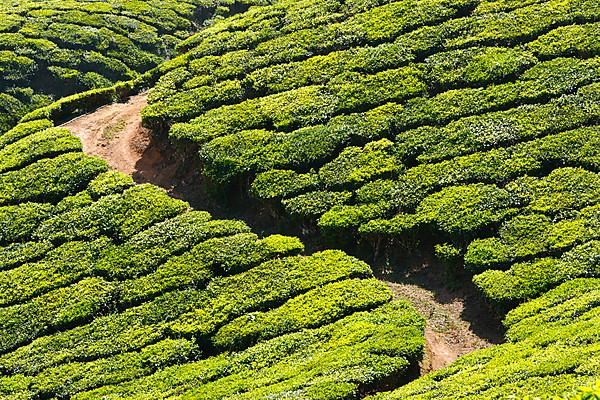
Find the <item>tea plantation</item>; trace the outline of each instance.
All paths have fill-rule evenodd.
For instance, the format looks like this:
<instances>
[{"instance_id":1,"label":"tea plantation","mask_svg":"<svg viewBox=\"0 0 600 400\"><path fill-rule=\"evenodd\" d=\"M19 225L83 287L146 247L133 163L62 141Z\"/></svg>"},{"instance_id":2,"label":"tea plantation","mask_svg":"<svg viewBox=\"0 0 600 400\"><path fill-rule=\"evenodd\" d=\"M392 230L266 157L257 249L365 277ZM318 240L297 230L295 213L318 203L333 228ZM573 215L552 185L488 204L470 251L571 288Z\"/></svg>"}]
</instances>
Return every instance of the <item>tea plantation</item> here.
<instances>
[{"instance_id":1,"label":"tea plantation","mask_svg":"<svg viewBox=\"0 0 600 400\"><path fill-rule=\"evenodd\" d=\"M185 202L171 198L161 189L151 185L135 185L130 177L108 170L104 161L81 154L79 141L66 129L53 127L47 119L21 124L1 137L0 228L0 394L6 399L75 398L163 398L175 396L222 398L242 393L248 398L293 393L307 398L354 397L389 377L400 378L422 355L424 320L404 301L391 302L391 292L384 283L374 279L368 265L335 249L302 256L303 246L299 239L277 235L260 238L242 221L212 219L207 212L190 210Z\"/></svg>"},{"instance_id":2,"label":"tea plantation","mask_svg":"<svg viewBox=\"0 0 600 400\"><path fill-rule=\"evenodd\" d=\"M600 4L589 0L508 1L448 0L373 1L369 2L312 3L311 17L246 41L245 35L216 50L209 45L215 39L200 33L181 45L182 55L160 67L164 73L150 95L150 105L142 112L146 125L167 132L174 141L197 144L204 174L220 185L239 186L271 207L279 204L281 217L310 226L332 241L352 235L359 241L369 243L375 255L392 252L399 246L422 239L437 241L437 256L448 264L466 268L484 298L505 318L509 343L464 358L451 368L404 387L391 398L500 397L504 394L555 393L599 375L597 301L564 298L556 294L597 289L599 244L600 80ZM516 316L542 302L546 306L535 309L536 323ZM252 30L265 32L251 14L240 14ZM520 325L530 327L523 334L513 335Z\"/></svg>"},{"instance_id":3,"label":"tea plantation","mask_svg":"<svg viewBox=\"0 0 600 400\"><path fill-rule=\"evenodd\" d=\"M469 399L600 398L600 291L600 3L596 0L304 0L216 2L162 0L50 1L16 0L0 5L0 338L0 399ZM220 195L254 199L288 225L304 226L312 240L321 240L331 249L308 252L300 239L282 235L258 236L243 220L216 219L151 184L136 184L131 177L110 170L106 161L83 154L81 141L58 123L146 88L151 88L142 117L144 125L178 145L198 150L203 175ZM435 257L452 271L471 280L491 313L501 316L506 342L465 355L447 367L418 377L418 365L425 353L425 321L407 300L396 300L367 263L338 249L380 259L419 249L420 243L435 244Z\"/></svg>"}]
</instances>

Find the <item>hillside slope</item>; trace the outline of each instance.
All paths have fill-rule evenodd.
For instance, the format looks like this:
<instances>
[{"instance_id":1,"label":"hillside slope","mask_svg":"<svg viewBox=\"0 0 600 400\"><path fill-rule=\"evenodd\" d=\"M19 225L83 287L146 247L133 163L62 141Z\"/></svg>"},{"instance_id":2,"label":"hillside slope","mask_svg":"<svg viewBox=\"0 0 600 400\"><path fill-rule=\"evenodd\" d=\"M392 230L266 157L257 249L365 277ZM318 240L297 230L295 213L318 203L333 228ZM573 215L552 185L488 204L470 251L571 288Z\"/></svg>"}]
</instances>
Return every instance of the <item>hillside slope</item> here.
<instances>
[{"instance_id":1,"label":"hillside slope","mask_svg":"<svg viewBox=\"0 0 600 400\"><path fill-rule=\"evenodd\" d=\"M157 0L136 1L126 0L99 1L93 0L74 1L54 0L46 1L17 0L0 3L0 107L0 133L9 130L26 112L64 96L90 89L109 86L118 81L131 79L155 67L174 54L175 46L200 28L202 24L219 12L226 14L235 8L232 1L216 2L196 0L161 1Z\"/></svg>"},{"instance_id":2,"label":"hillside slope","mask_svg":"<svg viewBox=\"0 0 600 400\"><path fill-rule=\"evenodd\" d=\"M274 2L200 4L193 1L19 1L1 6L0 36L11 42L23 36L28 46L8 46L0 96L16 107L0 115L0 220L0 398L13 399L405 399L488 399L559 395L600 379L600 125L600 3L594 0L282 0ZM260 237L244 221L216 219L150 184L135 184L131 177L110 170L105 161L83 154L80 140L56 123L152 85L142 120L155 136L167 135L176 145L198 150L203 172L223 197L234 197L240 205L250 197L277 214L282 225L302 226L308 239L347 249L390 269L404 253L417 254L431 246L450 279L471 279L490 311L502 317L507 341L462 357L449 366L417 378L418 363L423 358L425 321L407 301L393 301L388 285L374 278L372 266L338 249L306 252L300 239L279 235ZM223 16L192 36L188 35L215 12ZM122 75L98 74L107 65L122 65ZM71 97L60 97L88 87L106 87ZM51 91L34 86L48 78ZM85 64L91 54L102 63ZM162 63L175 50L181 55Z\"/></svg>"}]
</instances>

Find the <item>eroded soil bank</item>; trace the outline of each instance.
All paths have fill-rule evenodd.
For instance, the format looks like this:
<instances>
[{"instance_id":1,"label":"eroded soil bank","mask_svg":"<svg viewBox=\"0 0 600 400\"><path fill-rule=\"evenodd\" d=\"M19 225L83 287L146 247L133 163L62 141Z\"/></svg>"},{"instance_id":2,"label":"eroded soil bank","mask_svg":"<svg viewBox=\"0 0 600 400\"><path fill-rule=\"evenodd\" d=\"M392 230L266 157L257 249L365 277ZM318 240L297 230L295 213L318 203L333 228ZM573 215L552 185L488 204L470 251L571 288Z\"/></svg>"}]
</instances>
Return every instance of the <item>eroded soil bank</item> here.
<instances>
[{"instance_id":1,"label":"eroded soil bank","mask_svg":"<svg viewBox=\"0 0 600 400\"><path fill-rule=\"evenodd\" d=\"M100 108L94 112L74 119L62 125L70 130L81 139L85 154L98 156L107 161L112 168L129 175L135 175L139 178L143 177L149 181L156 180L162 181L173 172L162 168L158 168L161 164L162 154L154 142L150 131L142 126L140 112L147 104L147 94L144 93L130 98L127 103L115 103Z\"/></svg>"},{"instance_id":2,"label":"eroded soil bank","mask_svg":"<svg viewBox=\"0 0 600 400\"><path fill-rule=\"evenodd\" d=\"M132 176L137 183L152 183L167 190L172 196L186 200L195 208L206 203L207 193L199 189L202 178L195 149L175 149L166 138L157 137L148 129L142 126L141 111L147 104L147 92L131 97L126 103L115 103L99 108L95 112L78 117L62 125L70 130L81 139L84 152L89 155L97 156L107 161L111 168Z\"/></svg>"}]
</instances>

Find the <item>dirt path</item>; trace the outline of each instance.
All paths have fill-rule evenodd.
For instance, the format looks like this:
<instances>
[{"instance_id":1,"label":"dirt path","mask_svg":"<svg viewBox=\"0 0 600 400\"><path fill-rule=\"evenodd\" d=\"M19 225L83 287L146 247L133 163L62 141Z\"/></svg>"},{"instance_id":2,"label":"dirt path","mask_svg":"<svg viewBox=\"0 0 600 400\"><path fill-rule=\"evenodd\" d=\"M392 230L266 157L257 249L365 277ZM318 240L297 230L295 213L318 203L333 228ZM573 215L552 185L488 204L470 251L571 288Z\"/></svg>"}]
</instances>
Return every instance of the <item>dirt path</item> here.
<instances>
[{"instance_id":1,"label":"dirt path","mask_svg":"<svg viewBox=\"0 0 600 400\"><path fill-rule=\"evenodd\" d=\"M132 176L136 182L141 183L149 182L166 189L172 195L179 198L193 197L191 193L186 193L193 187L187 183L195 179L199 172L196 168L189 167L184 159L170 145L167 139L158 139L153 136L150 131L142 126L141 111L147 104L147 92L136 96L132 96L126 103L115 103L102 107L91 113L76 118L62 125L70 130L81 139L84 153L97 156L107 161L111 168Z\"/></svg>"},{"instance_id":2,"label":"dirt path","mask_svg":"<svg viewBox=\"0 0 600 400\"><path fill-rule=\"evenodd\" d=\"M203 191L204 187L195 151L191 148L192 155L181 154L171 147L167 139L155 139L148 130L142 126L140 112L147 103L147 94L131 97L128 102L111 104L61 125L68 128L82 140L85 154L98 156L107 161L112 168L133 176L137 183L149 182L167 189L172 195L189 201L193 206L208 210L214 215L219 212L218 208L211 208L208 196ZM421 375L444 367L463 354L501 342L502 336L497 328L498 322L491 319L489 311L480 302L480 297L473 288L465 284L469 279L462 279L455 290L450 290L442 267L435 264L430 251L422 254L415 254L395 264L405 267L381 268L378 277L387 282L396 297L409 300L427 320L425 356L420 366ZM245 214L233 217L244 219L252 223L259 211L253 210ZM225 219L229 210L221 210Z\"/></svg>"},{"instance_id":3,"label":"dirt path","mask_svg":"<svg viewBox=\"0 0 600 400\"><path fill-rule=\"evenodd\" d=\"M432 291L414 284L404 284L387 282L397 298L403 298L409 300L415 307L427 320L425 335L426 343L425 356L421 364L421 370L422 374L445 367L460 356L471 352L475 350L491 346L492 342L488 339L483 338L474 333L469 322L464 319L462 315L466 306L461 298L456 297L445 303L437 297Z\"/></svg>"}]
</instances>

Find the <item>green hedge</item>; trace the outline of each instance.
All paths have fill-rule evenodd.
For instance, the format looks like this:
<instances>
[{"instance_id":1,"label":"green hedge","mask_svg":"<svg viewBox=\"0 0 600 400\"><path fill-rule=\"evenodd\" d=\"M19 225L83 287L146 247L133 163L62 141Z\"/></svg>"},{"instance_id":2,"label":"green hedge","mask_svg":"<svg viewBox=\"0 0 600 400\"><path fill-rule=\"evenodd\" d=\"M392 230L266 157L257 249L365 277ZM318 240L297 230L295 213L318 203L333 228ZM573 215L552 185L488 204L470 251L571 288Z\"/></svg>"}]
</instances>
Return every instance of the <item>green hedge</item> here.
<instances>
[{"instance_id":1,"label":"green hedge","mask_svg":"<svg viewBox=\"0 0 600 400\"><path fill-rule=\"evenodd\" d=\"M5 173L0 175L0 205L15 204L28 201L40 201L53 202L67 195L73 194L86 187L89 182L99 174L106 171L108 167L105 162L96 158L88 157L81 153L70 153L53 158L38 161L22 169Z\"/></svg>"},{"instance_id":2,"label":"green hedge","mask_svg":"<svg viewBox=\"0 0 600 400\"><path fill-rule=\"evenodd\" d=\"M424 164L410 169L404 174L400 176L392 193L391 204L409 209L421 203L427 194L443 186L455 185L462 182L477 181L507 183L521 175L543 171L545 166L568 164L595 167L598 163L594 142L597 138L598 127L589 127L557 134L503 149L496 149L485 152L464 156L434 164ZM546 209L549 205L542 204L553 200L539 194L540 198L532 202L528 209L533 211ZM560 180L560 174L569 175L570 169L558 170L554 176ZM517 181L516 185L526 185L527 177ZM576 201L576 199L564 198L557 198L553 201ZM587 196L586 189L580 187L579 192ZM574 170L573 175L587 174ZM539 190L543 191L546 186L543 182ZM527 197L522 197L521 201L527 201ZM517 193L518 186L512 190ZM521 196L527 196L525 191Z\"/></svg>"},{"instance_id":3,"label":"green hedge","mask_svg":"<svg viewBox=\"0 0 600 400\"><path fill-rule=\"evenodd\" d=\"M514 264L507 271L491 270L486 271L474 277L473 281L489 300L500 307L507 307L538 296L559 284L575 278L584 277L597 277L600 273L598 266L597 258L600 242L593 240L575 247L566 252L559 258L541 258L534 261Z\"/></svg>"},{"instance_id":4,"label":"green hedge","mask_svg":"<svg viewBox=\"0 0 600 400\"><path fill-rule=\"evenodd\" d=\"M96 265L96 269L99 273L108 275L114 278L131 278L146 274L171 257L188 249L196 244L214 237L221 237L248 232L249 228L243 222L230 220L222 220L206 221L205 213L194 215L184 215L180 218L166 221L140 233L121 245L105 252Z\"/></svg>"},{"instance_id":5,"label":"green hedge","mask_svg":"<svg viewBox=\"0 0 600 400\"><path fill-rule=\"evenodd\" d=\"M575 55L581 57L588 57L600 53L600 48L598 44L600 37L600 24L596 22L594 23L579 25L573 25L557 28L542 36L527 45L528 49L541 57L546 58L560 55L565 56Z\"/></svg>"},{"instance_id":6,"label":"green hedge","mask_svg":"<svg viewBox=\"0 0 600 400\"><path fill-rule=\"evenodd\" d=\"M431 163L487 149L501 147L563 131L600 122L600 109L596 92L584 92L585 88L580 95L564 96L542 105L527 105L509 110L479 115L458 120L440 128L424 127L402 133L396 140L399 152L409 159L415 159L420 163ZM596 84L588 89L598 88Z\"/></svg>"},{"instance_id":7,"label":"green hedge","mask_svg":"<svg viewBox=\"0 0 600 400\"><path fill-rule=\"evenodd\" d=\"M505 265L516 260L560 251L576 244L596 238L600 235L600 206L594 205L576 212L572 218L558 220L554 222L547 216L539 214L530 214L520 215L504 223L499 229L497 237L476 240L470 243L464 258L466 267L475 271L486 269L495 266Z\"/></svg>"},{"instance_id":8,"label":"green hedge","mask_svg":"<svg viewBox=\"0 0 600 400\"><path fill-rule=\"evenodd\" d=\"M292 332L307 328L317 327L334 321L347 314L357 311L367 310L391 301L391 293L385 284L374 279L370 280L360 280L354 279L328 284L291 299L279 307L265 312L253 312L237 318L219 329L213 337L213 341L218 348L233 349L243 349L254 343Z\"/></svg>"},{"instance_id":9,"label":"green hedge","mask_svg":"<svg viewBox=\"0 0 600 400\"><path fill-rule=\"evenodd\" d=\"M135 279L124 281L121 286L120 301L126 304L138 302L154 297L166 291L188 287L202 288L207 282L216 275L238 273L267 260L274 257L290 255L301 251L304 247L297 239L280 236L271 236L259 240L256 235L248 233L241 233L231 236L209 239L195 246L190 250L179 256L174 256L158 267L153 272Z\"/></svg>"},{"instance_id":10,"label":"green hedge","mask_svg":"<svg viewBox=\"0 0 600 400\"><path fill-rule=\"evenodd\" d=\"M7 270L18 266L24 263L38 259L44 255L54 247L48 242L43 241L41 242L36 242L14 243L0 248L0 270Z\"/></svg>"},{"instance_id":11,"label":"green hedge","mask_svg":"<svg viewBox=\"0 0 600 400\"><path fill-rule=\"evenodd\" d=\"M134 81L128 81L110 87L91 90L81 93L61 98L45 107L39 108L25 115L20 122L28 122L41 119L49 119L55 123L76 115L92 111L103 105L125 98L133 93Z\"/></svg>"},{"instance_id":12,"label":"green hedge","mask_svg":"<svg viewBox=\"0 0 600 400\"><path fill-rule=\"evenodd\" d=\"M338 76L326 85L310 86L282 93L244 101L234 105L224 106L210 110L203 115L185 124L175 124L169 134L176 138L187 138L202 143L227 133L232 133L247 129L265 128L271 126L281 130L289 130L326 121L335 115L345 111L351 111L359 107L377 106L387 101L402 100L423 93L426 88L421 79L421 73L415 67L405 67L380 72L373 75L366 75L358 73L346 73Z\"/></svg>"},{"instance_id":13,"label":"green hedge","mask_svg":"<svg viewBox=\"0 0 600 400\"><path fill-rule=\"evenodd\" d=\"M103 397L107 399L145 397L153 400L175 395L186 395L192 397L221 398L242 391L249 397L259 398L265 395L292 393L317 399L328 387L334 389L331 393L340 397L355 392L358 385L366 385L397 373L405 371L410 361L419 358L424 344L421 334L424 327L424 321L406 302L394 302L371 312L356 313L329 325L281 336L261 343L242 352L213 357L194 363L171 367L145 378L80 394L75 398L82 399ZM348 376L350 370L355 371Z\"/></svg>"},{"instance_id":14,"label":"green hedge","mask_svg":"<svg viewBox=\"0 0 600 400\"><path fill-rule=\"evenodd\" d=\"M261 10L263 20L255 21L259 10L251 10L238 19L236 28L246 23L246 30L228 31L227 20L219 23L179 47L190 51L185 55L190 58L201 58L208 55L235 54L235 50L253 49L248 55L252 65L263 58L274 63L282 63L316 53L324 53L353 45L378 42L392 39L402 33L429 23L439 22L453 16L474 3L470 1L451 2L443 0L412 0L408 2L379 1L366 3L344 4L333 2L328 7L319 2L313 2L314 8L305 5L275 4L271 8L284 8L285 15L269 14L270 7L266 7ZM276 25L283 20L290 23L280 28ZM341 8L338 13L333 10L336 6ZM292 23L304 17L300 24ZM238 51L239 55L245 56L244 51ZM307 18L311 11L316 14ZM244 64L238 60L234 59L240 65ZM201 72L196 68L196 73Z\"/></svg>"},{"instance_id":15,"label":"green hedge","mask_svg":"<svg viewBox=\"0 0 600 400\"><path fill-rule=\"evenodd\" d=\"M251 36L252 44L243 41L236 43L235 35L251 35L252 30L240 32L217 32L227 36L229 49L210 41L219 39L202 35L201 44L182 57L182 61L172 64L181 72L177 78L167 78L157 87L160 92L154 99L167 105L165 98L172 96L176 104L185 91L197 87L206 92L215 78L228 79L247 76L254 90L262 93L272 87L269 82L275 78L275 90L288 90L307 85L323 83L340 73L355 69L372 69L372 65L385 64L396 57L384 57L385 45L373 56L360 50L334 51L353 45L363 45L384 40L392 40L404 32L405 26L438 23L438 26L421 28L397 38L403 52L421 52L462 47L492 40L499 44L511 44L531 38L558 23L567 24L585 18L594 18L598 11L582 1L565 4L557 3L535 5L511 12L474 16L468 19L449 19L475 5L468 1L451 4L441 1L415 1L386 4L355 16L325 29L320 26L310 29L282 33L266 26L256 25L261 34ZM481 49L457 50L458 57L471 60L473 65L462 72L460 62L447 63L451 70L456 69L457 80L467 76L472 83L491 82L499 78L512 75L535 60L531 55L518 55L510 50ZM431 75L435 75L435 64L441 71L445 69L442 55L433 57ZM181 109L187 109L187 119L202 111L202 107L195 109L181 103ZM518 30L510 23L511 19L524 21ZM367 68L362 67L362 58L370 60ZM248 19L251 27L255 15L248 14ZM456 37L459 33L467 37L460 41ZM170 120L169 114L163 112L163 119ZM189 71L182 66L189 62ZM314 53L314 58L303 60ZM152 109L160 112L158 105ZM490 37L492 31L497 37ZM351 54L353 61L347 61ZM583 12L580 7L588 7ZM369 23L371 18L377 23ZM154 112L152 118L159 116Z\"/></svg>"},{"instance_id":16,"label":"green hedge","mask_svg":"<svg viewBox=\"0 0 600 400\"><path fill-rule=\"evenodd\" d=\"M20 168L39 159L46 158L50 158L65 153L74 152L78 152L82 149L80 140L72 134L69 130L60 128L52 128L32 134L12 144L8 145L0 150L0 173Z\"/></svg>"},{"instance_id":17,"label":"green hedge","mask_svg":"<svg viewBox=\"0 0 600 400\"><path fill-rule=\"evenodd\" d=\"M126 190L122 194L110 195L104 197L88 207L75 209L47 220L39 226L34 235L37 238L58 242L70 241L80 239L93 238L101 235L113 237L117 240L125 240L149 225L156 223L185 211L188 207L187 203L170 198L163 190L151 185L138 185Z\"/></svg>"},{"instance_id":18,"label":"green hedge","mask_svg":"<svg viewBox=\"0 0 600 400\"><path fill-rule=\"evenodd\" d=\"M109 240L104 238L91 242L69 242L47 253L42 261L27 263L9 270L0 272L0 287L2 291L0 298L0 305L3 306L26 301L54 289L69 285L86 276L90 275L93 269L95 261L103 249L112 245Z\"/></svg>"},{"instance_id":19,"label":"green hedge","mask_svg":"<svg viewBox=\"0 0 600 400\"><path fill-rule=\"evenodd\" d=\"M508 343L474 353L443 369L376 398L495 398L552 393L590 382L598 368L598 318L597 247L599 58L594 41L600 8L593 0L472 1L422 0L283 1L254 7L233 17L224 17L255 3L159 2L52 2L37 5L21 0L0 25L0 110L0 131L35 105L46 105L24 118L25 123L0 136L0 323L0 398L287 398L338 399L361 398L407 377L423 354L424 321L405 302L389 303L391 294L364 263L333 249L304 256L299 240L282 236L258 237L241 221L214 219L150 185L135 186L130 178L108 170L103 162L81 155L79 141L52 123L121 98L158 79L144 115L146 123L197 142L204 172L219 182L247 182L254 197L281 203L304 223L315 221L324 234L353 234L355 230L371 239L429 234L449 244L437 247L436 254L459 265L462 256L484 298L505 312L523 302L505 318ZM218 14L210 25L178 47L183 54L144 75L138 74L156 65L192 29L191 14L200 19ZM75 93L85 86L94 90L48 105L49 97L22 85L37 74L48 77L48 93Z\"/></svg>"},{"instance_id":20,"label":"green hedge","mask_svg":"<svg viewBox=\"0 0 600 400\"><path fill-rule=\"evenodd\" d=\"M40 296L26 303L0 309L0 332L2 332L0 343L0 351L5 352L30 341L37 337L56 329L63 329L73 324L84 322L108 310L113 307L116 285L98 278L89 278L81 281L71 286L59 289Z\"/></svg>"},{"instance_id":21,"label":"green hedge","mask_svg":"<svg viewBox=\"0 0 600 400\"><path fill-rule=\"evenodd\" d=\"M178 121L189 119L205 112L207 108L242 100L255 94L270 94L299 88L308 85L325 84L339 75L350 71L371 73L402 66L415 57L414 52L429 50L430 43L420 42L417 47L407 34L398 36L394 43L386 43L376 46L381 36L391 39L402 33L400 21L411 23L410 17L417 11L408 7L413 6L422 11L420 24L447 18L468 5L468 1L450 5L443 1L415 1L410 5L399 2L384 5L369 12L358 21L346 21L338 26L347 35L343 39L335 37L341 34L334 29L315 29L291 33L259 44L256 49L235 51L219 56L209 56L191 60L187 69L178 66L176 76L164 76L150 97L151 105L144 112L144 121L151 125L159 120ZM327 54L304 59L311 51L318 54L328 50L348 47L349 36L356 36L356 41L375 44L375 46L333 51ZM377 33L374 38L362 39L358 33L363 24L370 30L368 18L375 18L379 24ZM306 36L316 34L321 40L307 43ZM244 79L230 80L245 75ZM391 19L389 15L395 15L397 19ZM354 26L354 31L345 25Z\"/></svg>"},{"instance_id":22,"label":"green hedge","mask_svg":"<svg viewBox=\"0 0 600 400\"><path fill-rule=\"evenodd\" d=\"M176 318L182 313L193 310L205 297L196 290L187 290L168 292L142 305L128 309L120 313L101 316L86 324L67 330L40 337L30 343L0 357L0 364L3 370L13 373L35 374L50 367L82 359L94 359L139 350L164 338L164 324ZM31 334L26 331L21 334L32 340ZM91 282L102 282L101 278L92 278Z\"/></svg>"},{"instance_id":23,"label":"green hedge","mask_svg":"<svg viewBox=\"0 0 600 400\"><path fill-rule=\"evenodd\" d=\"M3 148L10 144L15 142L32 134L39 132L45 129L52 128L53 126L52 122L48 120L38 120L25 123L19 124L9 131L4 133L0 137L0 148Z\"/></svg>"},{"instance_id":24,"label":"green hedge","mask_svg":"<svg viewBox=\"0 0 600 400\"><path fill-rule=\"evenodd\" d=\"M339 251L329 250L309 256L299 256L270 261L248 271L232 276L212 281L206 289L207 302L193 312L182 316L169 327L171 331L179 335L200 335L206 337L214 333L219 327L233 319L248 312L261 310L282 303L287 299L324 284L351 277L367 277L372 273L368 265Z\"/></svg>"},{"instance_id":25,"label":"green hedge","mask_svg":"<svg viewBox=\"0 0 600 400\"><path fill-rule=\"evenodd\" d=\"M334 207L343 205L351 199L352 193L348 191L337 192L335 191L315 191L284 200L282 202L286 210L291 215L312 218L320 216L325 212Z\"/></svg>"},{"instance_id":26,"label":"green hedge","mask_svg":"<svg viewBox=\"0 0 600 400\"><path fill-rule=\"evenodd\" d=\"M200 351L194 343L184 339L166 339L157 343L144 348L140 351L120 354L105 359L101 359L89 362L75 362L47 370L34 377L22 377L21 379L27 383L29 395L38 396L58 396L65 397L100 386L115 384L143 376L173 364L184 363L196 357Z\"/></svg>"},{"instance_id":27,"label":"green hedge","mask_svg":"<svg viewBox=\"0 0 600 400\"><path fill-rule=\"evenodd\" d=\"M134 184L133 178L127 175L114 171L108 171L100 175L90 182L86 190L93 199L98 199L103 196L118 194L130 187Z\"/></svg>"},{"instance_id":28,"label":"green hedge","mask_svg":"<svg viewBox=\"0 0 600 400\"><path fill-rule=\"evenodd\" d=\"M600 176L597 172L592 172L580 167L556 168L546 176L539 177L523 176L507 185L507 189L514 193L516 200L526 205L525 211L542 213L552 216L561 216L590 205L596 204L600 198L600 191L597 186ZM590 154L584 160L589 159L592 167L597 166L595 148L585 146L581 150L584 155ZM593 144L593 139L589 137L589 144Z\"/></svg>"},{"instance_id":29,"label":"green hedge","mask_svg":"<svg viewBox=\"0 0 600 400\"><path fill-rule=\"evenodd\" d=\"M11 206L4 206L0 207L0 242L5 243L25 241L30 239L33 232L41 222L50 216L53 210L53 205L45 203L20 203L22 204Z\"/></svg>"},{"instance_id":30,"label":"green hedge","mask_svg":"<svg viewBox=\"0 0 600 400\"><path fill-rule=\"evenodd\" d=\"M539 61L532 54L517 48L492 47L475 47L442 52L432 55L425 60L425 77L434 91L440 91L463 86L472 86L476 87L501 82L508 78L518 75Z\"/></svg>"},{"instance_id":31,"label":"green hedge","mask_svg":"<svg viewBox=\"0 0 600 400\"><path fill-rule=\"evenodd\" d=\"M503 322L508 329L506 336L510 341L515 342L529 336L537 330L552 329L566 325L572 322L574 316L581 319L587 319L598 313L596 309L600 288L600 280L587 278L585 279L573 279L563 284L539 297L520 306L509 312Z\"/></svg>"}]
</instances>

